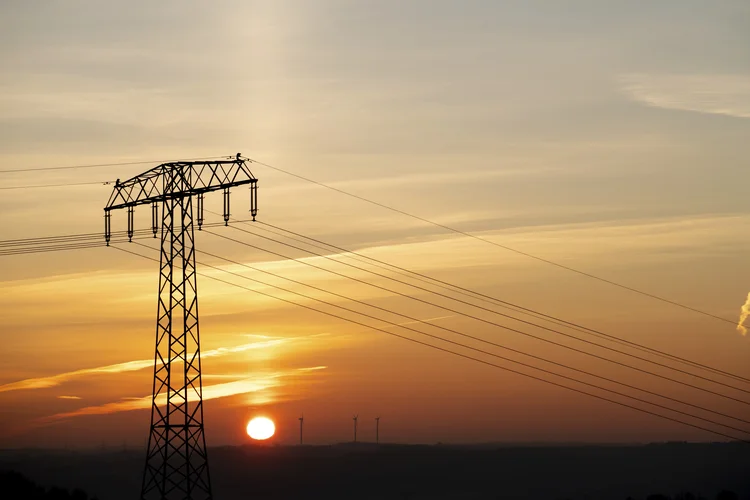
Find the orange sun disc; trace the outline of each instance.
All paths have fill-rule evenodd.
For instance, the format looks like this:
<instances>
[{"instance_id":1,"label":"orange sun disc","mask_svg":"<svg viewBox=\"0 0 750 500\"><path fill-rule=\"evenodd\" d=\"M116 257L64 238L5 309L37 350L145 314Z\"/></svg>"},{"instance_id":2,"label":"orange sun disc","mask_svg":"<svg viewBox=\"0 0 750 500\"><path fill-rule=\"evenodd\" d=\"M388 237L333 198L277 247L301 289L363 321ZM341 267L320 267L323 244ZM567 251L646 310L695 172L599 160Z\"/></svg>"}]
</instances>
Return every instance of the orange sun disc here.
<instances>
[{"instance_id":1,"label":"orange sun disc","mask_svg":"<svg viewBox=\"0 0 750 500\"><path fill-rule=\"evenodd\" d=\"M259 440L265 440L271 438L275 432L275 424L269 418L263 417L255 417L249 421L246 429L247 433L252 439Z\"/></svg>"}]
</instances>

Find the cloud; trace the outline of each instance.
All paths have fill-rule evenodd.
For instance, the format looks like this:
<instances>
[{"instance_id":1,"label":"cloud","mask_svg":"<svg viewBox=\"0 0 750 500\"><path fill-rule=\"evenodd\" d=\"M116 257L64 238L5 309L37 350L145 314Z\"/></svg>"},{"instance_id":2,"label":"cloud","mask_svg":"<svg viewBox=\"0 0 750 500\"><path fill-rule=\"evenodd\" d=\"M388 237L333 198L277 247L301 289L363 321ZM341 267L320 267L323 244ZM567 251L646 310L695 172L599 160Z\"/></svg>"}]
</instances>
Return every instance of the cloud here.
<instances>
[{"instance_id":1,"label":"cloud","mask_svg":"<svg viewBox=\"0 0 750 500\"><path fill-rule=\"evenodd\" d=\"M202 380L214 380L218 379L231 380L239 380L243 379L247 377L246 373L226 373L222 374L202 374ZM328 368L328 366L314 366L312 367L298 368L297 371L305 373L315 371L323 370Z\"/></svg>"},{"instance_id":2,"label":"cloud","mask_svg":"<svg viewBox=\"0 0 750 500\"><path fill-rule=\"evenodd\" d=\"M338 189L351 190L397 188L405 188L409 186L442 185L454 185L462 183L472 183L485 182L489 180L510 177L546 176L560 171L560 168L552 166L542 166L527 164L521 164L517 163L514 167L499 168L495 166L491 168L453 171L432 171L425 173L406 173L398 175L371 177L332 181L325 182L327 185ZM302 191L316 191L320 187L309 183L288 183L280 186L267 188L269 192L279 195ZM570 172L569 168L566 172Z\"/></svg>"},{"instance_id":3,"label":"cloud","mask_svg":"<svg viewBox=\"0 0 750 500\"><path fill-rule=\"evenodd\" d=\"M743 336L747 334L747 328L745 325L746 320L750 314L750 293L749 293L746 301L741 308L740 318L738 322L737 329Z\"/></svg>"},{"instance_id":4,"label":"cloud","mask_svg":"<svg viewBox=\"0 0 750 500\"><path fill-rule=\"evenodd\" d=\"M631 74L620 77L620 90L633 100L653 107L710 114L715 114L743 118L750 118L750 75L687 75L667 74L663 75Z\"/></svg>"},{"instance_id":5,"label":"cloud","mask_svg":"<svg viewBox=\"0 0 750 500\"><path fill-rule=\"evenodd\" d=\"M138 360L99 367L83 369L46 377L27 379L0 386L0 393L18 390L41 389L55 387L74 378L96 374L112 374L135 371L153 367L154 360ZM202 352L202 358L218 357L242 352L255 349L262 349L277 346L292 340L287 338L276 338L269 340L265 340L227 348L223 347Z\"/></svg>"},{"instance_id":6,"label":"cloud","mask_svg":"<svg viewBox=\"0 0 750 500\"><path fill-rule=\"evenodd\" d=\"M303 368L299 368L298 371L303 372L310 372L324 370L328 368L327 366L322 365L320 366L309 367Z\"/></svg>"},{"instance_id":7,"label":"cloud","mask_svg":"<svg viewBox=\"0 0 750 500\"><path fill-rule=\"evenodd\" d=\"M327 368L326 366L314 366L258 375L230 382L204 386L202 400L206 400L222 398L251 393L257 393L281 386L284 379L318 372ZM152 404L152 395L136 398L124 398L119 401L108 403L101 405L84 407L70 412L60 413L38 419L37 423L48 423L63 419L87 415L101 415L127 411L146 409L150 408ZM157 400L158 405L166 405L166 394L162 394ZM273 398L260 398L264 403L273 402ZM195 401L190 391L187 399Z\"/></svg>"},{"instance_id":8,"label":"cloud","mask_svg":"<svg viewBox=\"0 0 750 500\"><path fill-rule=\"evenodd\" d=\"M61 395L56 397L59 399L72 400L81 400L82 398L78 396Z\"/></svg>"}]
</instances>

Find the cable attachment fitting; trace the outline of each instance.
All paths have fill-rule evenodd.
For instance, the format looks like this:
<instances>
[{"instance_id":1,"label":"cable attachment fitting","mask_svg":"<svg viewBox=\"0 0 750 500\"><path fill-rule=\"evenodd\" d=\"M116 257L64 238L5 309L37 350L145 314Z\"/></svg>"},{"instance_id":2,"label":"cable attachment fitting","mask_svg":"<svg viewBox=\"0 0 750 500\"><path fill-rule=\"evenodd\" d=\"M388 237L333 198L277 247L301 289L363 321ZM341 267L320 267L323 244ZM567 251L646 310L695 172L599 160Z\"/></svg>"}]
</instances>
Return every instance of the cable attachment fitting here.
<instances>
[{"instance_id":1,"label":"cable attachment fitting","mask_svg":"<svg viewBox=\"0 0 750 500\"><path fill-rule=\"evenodd\" d=\"M157 202L153 202L152 205L152 229L153 237L156 239L159 226L158 219L158 206Z\"/></svg>"},{"instance_id":2,"label":"cable attachment fitting","mask_svg":"<svg viewBox=\"0 0 750 500\"><path fill-rule=\"evenodd\" d=\"M251 184L250 189L250 211L252 216L252 220L255 221L258 210L258 198L257 181Z\"/></svg>"},{"instance_id":3,"label":"cable attachment fitting","mask_svg":"<svg viewBox=\"0 0 750 500\"><path fill-rule=\"evenodd\" d=\"M199 193L197 197L197 219L198 231L202 230L202 226L204 221L204 193Z\"/></svg>"},{"instance_id":4,"label":"cable attachment fitting","mask_svg":"<svg viewBox=\"0 0 750 500\"><path fill-rule=\"evenodd\" d=\"M105 228L104 235L107 247L110 246L111 234L111 213L109 210L105 210L105 216L104 214L105 224Z\"/></svg>"},{"instance_id":5,"label":"cable attachment fitting","mask_svg":"<svg viewBox=\"0 0 750 500\"><path fill-rule=\"evenodd\" d=\"M128 223L127 234L129 242L132 242L132 238L134 233L134 207L130 206L129 205L127 219Z\"/></svg>"},{"instance_id":6,"label":"cable attachment fitting","mask_svg":"<svg viewBox=\"0 0 750 500\"><path fill-rule=\"evenodd\" d=\"M224 205L223 218L226 226L228 226L228 222L230 218L230 191L228 187L223 190Z\"/></svg>"}]
</instances>

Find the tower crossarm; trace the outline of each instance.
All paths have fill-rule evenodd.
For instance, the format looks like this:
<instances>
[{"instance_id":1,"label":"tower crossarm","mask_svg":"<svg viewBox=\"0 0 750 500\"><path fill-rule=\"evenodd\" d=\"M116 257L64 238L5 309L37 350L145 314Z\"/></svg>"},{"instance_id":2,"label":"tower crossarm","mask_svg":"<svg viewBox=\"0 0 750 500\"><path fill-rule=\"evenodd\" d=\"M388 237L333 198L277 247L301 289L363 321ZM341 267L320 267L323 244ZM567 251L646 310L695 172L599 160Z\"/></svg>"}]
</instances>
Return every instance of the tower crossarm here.
<instances>
[{"instance_id":1,"label":"tower crossarm","mask_svg":"<svg viewBox=\"0 0 750 500\"><path fill-rule=\"evenodd\" d=\"M124 181L117 181L104 210L108 212L112 210L189 196L246 184L256 185L257 180L246 164L250 161L238 156L234 159L211 161L181 161L162 164L152 169Z\"/></svg>"}]
</instances>

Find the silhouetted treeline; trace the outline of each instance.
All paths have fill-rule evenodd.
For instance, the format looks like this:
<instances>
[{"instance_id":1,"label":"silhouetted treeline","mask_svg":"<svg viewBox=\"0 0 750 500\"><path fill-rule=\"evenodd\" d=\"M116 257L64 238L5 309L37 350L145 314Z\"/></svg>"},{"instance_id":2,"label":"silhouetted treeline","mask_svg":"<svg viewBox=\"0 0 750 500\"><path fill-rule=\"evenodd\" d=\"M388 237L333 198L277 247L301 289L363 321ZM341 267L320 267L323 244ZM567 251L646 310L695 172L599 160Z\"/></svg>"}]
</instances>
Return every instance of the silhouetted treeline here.
<instances>
[{"instance_id":1,"label":"silhouetted treeline","mask_svg":"<svg viewBox=\"0 0 750 500\"><path fill-rule=\"evenodd\" d=\"M648 495L645 500L711 500L710 498L699 494L698 495L688 492L684 492L671 496L659 493ZM715 496L715 500L739 500L739 496L735 492L727 490L722 490ZM629 497L625 500L638 500Z\"/></svg>"},{"instance_id":2,"label":"silhouetted treeline","mask_svg":"<svg viewBox=\"0 0 750 500\"><path fill-rule=\"evenodd\" d=\"M750 447L745 443L665 443L627 446L609 445L593 446L443 445L438 446L359 443L325 446L232 446L210 448L211 478L214 497L218 500L436 500L612 500L646 500L750 500ZM143 471L143 450L111 451L0 450L0 470L16 470L40 484L82 488L93 495L111 500L132 500L139 496ZM0 500L6 499L0 489Z\"/></svg>"},{"instance_id":3,"label":"silhouetted treeline","mask_svg":"<svg viewBox=\"0 0 750 500\"><path fill-rule=\"evenodd\" d=\"M20 473L13 471L0 471L0 496L5 500L98 500L94 497L89 498L85 492L79 489L75 489L71 491L57 487L51 487L47 489L37 484Z\"/></svg>"}]
</instances>

